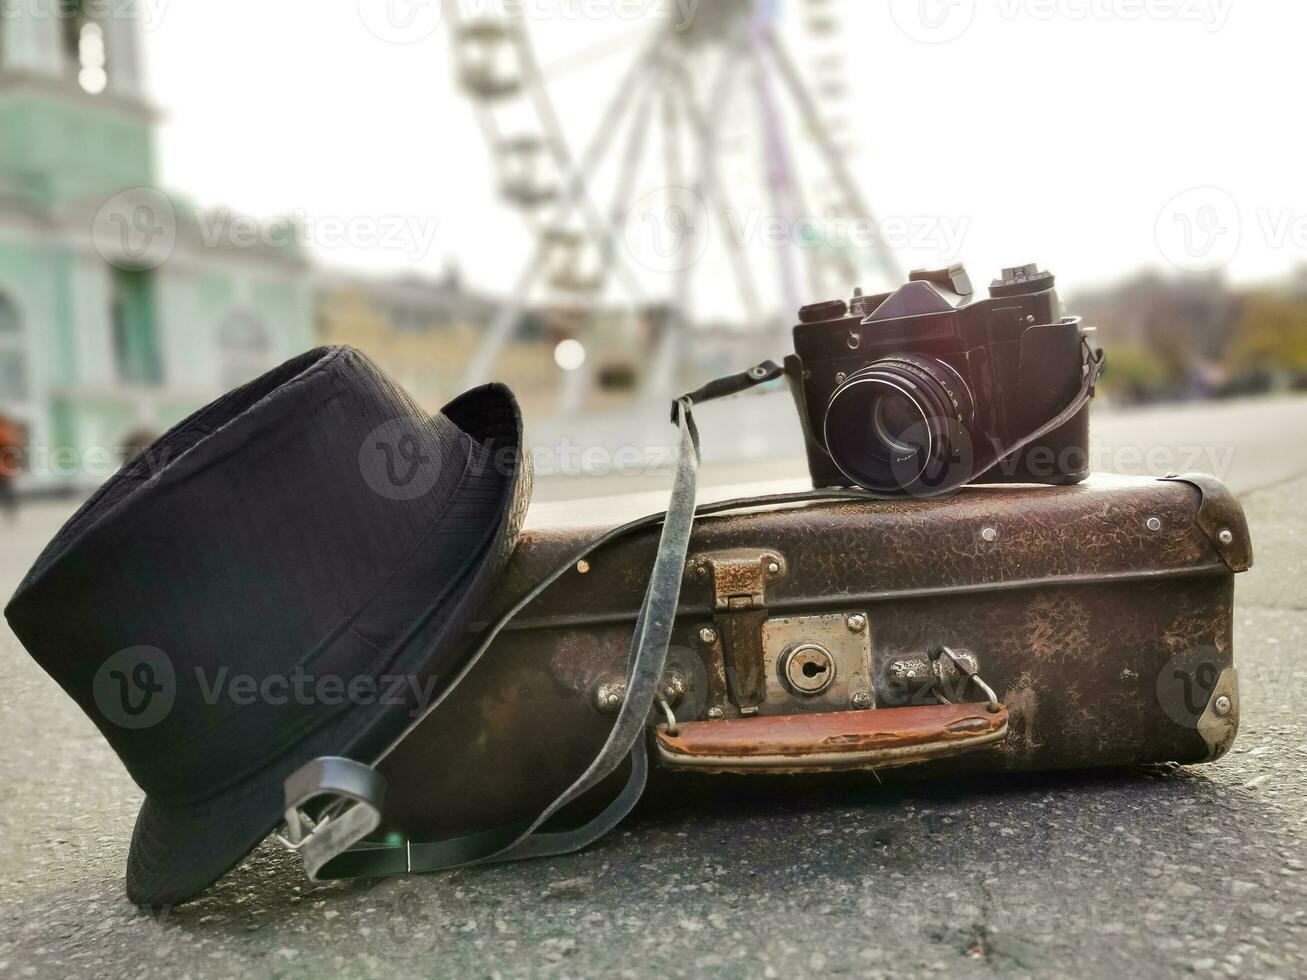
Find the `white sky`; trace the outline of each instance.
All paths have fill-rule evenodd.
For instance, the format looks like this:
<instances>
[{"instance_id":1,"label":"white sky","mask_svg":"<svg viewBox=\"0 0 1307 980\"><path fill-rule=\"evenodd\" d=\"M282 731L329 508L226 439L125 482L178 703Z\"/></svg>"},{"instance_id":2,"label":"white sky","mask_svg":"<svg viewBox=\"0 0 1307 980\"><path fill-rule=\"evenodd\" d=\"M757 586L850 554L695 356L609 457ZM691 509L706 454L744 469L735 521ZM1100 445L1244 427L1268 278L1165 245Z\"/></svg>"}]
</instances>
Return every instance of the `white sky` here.
<instances>
[{"instance_id":1,"label":"white sky","mask_svg":"<svg viewBox=\"0 0 1307 980\"><path fill-rule=\"evenodd\" d=\"M1200 226L1225 237L1213 253L1234 280L1269 279L1307 261L1302 70L1307 4L1282 0L978 0L835 0L847 23L860 148L857 170L880 217L948 215L968 229L960 256L983 281L1000 265L1037 260L1058 272L1065 288L1105 281L1147 265L1166 270L1185 218L1164 210L1176 195L1198 185L1220 188L1180 199ZM205 205L224 204L261 216L300 211L319 219L410 217L433 244L416 260L413 248L327 247L318 250L324 263L382 271L418 267L437 273L453 255L471 279L486 286L506 284L527 249L519 217L499 205L490 181L489 159L468 104L454 89L444 30L409 46L383 43L366 28L355 0L156 0L146 39L148 86L165 115L159 148L164 182ZM628 21L554 18L541 35L545 63L631 29ZM558 95L579 145L625 56L618 54ZM969 29L948 43L921 43L904 33L920 3L949 30L971 18ZM528 9L603 7L591 0L528 0ZM905 267L944 259L927 248L903 255Z\"/></svg>"}]
</instances>

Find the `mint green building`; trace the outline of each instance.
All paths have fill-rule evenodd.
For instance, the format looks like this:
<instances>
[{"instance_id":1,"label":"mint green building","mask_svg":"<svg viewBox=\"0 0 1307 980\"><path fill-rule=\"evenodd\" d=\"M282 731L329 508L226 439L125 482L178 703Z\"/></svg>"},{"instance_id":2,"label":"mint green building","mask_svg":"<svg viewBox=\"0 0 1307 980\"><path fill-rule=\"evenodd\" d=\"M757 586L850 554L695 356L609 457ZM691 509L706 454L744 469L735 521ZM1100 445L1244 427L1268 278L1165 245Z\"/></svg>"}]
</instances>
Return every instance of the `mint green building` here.
<instances>
[{"instance_id":1,"label":"mint green building","mask_svg":"<svg viewBox=\"0 0 1307 980\"><path fill-rule=\"evenodd\" d=\"M26 424L30 438L26 487L88 489L112 474L128 433L161 431L211 398L313 345L313 294L310 269L295 234L258 234L268 226L238 221L243 236L228 235L233 216L205 214L155 188L154 118L141 86L140 25L132 5L76 0L0 0L0 411Z\"/></svg>"}]
</instances>

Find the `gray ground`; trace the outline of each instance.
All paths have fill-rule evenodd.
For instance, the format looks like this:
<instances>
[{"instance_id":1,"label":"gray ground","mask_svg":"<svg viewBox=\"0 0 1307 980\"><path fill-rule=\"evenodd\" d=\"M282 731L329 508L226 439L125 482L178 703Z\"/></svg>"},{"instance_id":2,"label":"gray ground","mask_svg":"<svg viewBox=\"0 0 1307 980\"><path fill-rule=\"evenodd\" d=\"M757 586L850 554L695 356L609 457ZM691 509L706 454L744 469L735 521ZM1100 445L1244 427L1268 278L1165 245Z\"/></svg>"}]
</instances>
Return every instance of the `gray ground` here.
<instances>
[{"instance_id":1,"label":"gray ground","mask_svg":"<svg viewBox=\"0 0 1307 980\"><path fill-rule=\"evenodd\" d=\"M1307 402L1106 416L1097 427L1105 444L1235 447L1226 478L1244 497L1257 549L1258 567L1239 581L1236 642L1242 679L1243 729L1233 753L1217 765L888 788L846 778L784 796L732 784L649 798L621 831L583 854L561 859L373 883L307 884L293 861L269 844L204 898L161 917L137 912L123 898L121 875L139 793L94 730L0 628L0 977L639 976L985 976L997 974L1120 978L1159 975L1307 977L1307 721L1307 608L1301 587L1307 558L1307 447ZM17 529L0 528L0 594L6 596L68 508L45 503L30 509Z\"/></svg>"}]
</instances>

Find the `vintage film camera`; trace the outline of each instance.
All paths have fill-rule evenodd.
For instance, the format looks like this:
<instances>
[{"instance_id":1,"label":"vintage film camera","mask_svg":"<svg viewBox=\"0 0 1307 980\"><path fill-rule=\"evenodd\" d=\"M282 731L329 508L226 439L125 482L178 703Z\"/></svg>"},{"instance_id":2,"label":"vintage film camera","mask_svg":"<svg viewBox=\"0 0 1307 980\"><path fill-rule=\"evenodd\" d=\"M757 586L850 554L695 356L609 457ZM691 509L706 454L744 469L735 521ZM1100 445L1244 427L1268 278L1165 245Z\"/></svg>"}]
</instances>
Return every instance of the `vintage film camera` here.
<instances>
[{"instance_id":1,"label":"vintage film camera","mask_svg":"<svg viewBox=\"0 0 1307 980\"><path fill-rule=\"evenodd\" d=\"M945 269L913 272L905 285L890 293L823 302L803 307L793 332L795 353L786 359L786 373L803 423L810 474L815 487L855 485L881 494L926 496L971 482L1069 484L1088 476L1088 404L1064 423L1014 452L1020 443L1059 415L1077 398L1094 352L1079 318L1062 317L1053 275L1033 265L1008 268L990 285L988 298L978 297L962 264Z\"/></svg>"}]
</instances>

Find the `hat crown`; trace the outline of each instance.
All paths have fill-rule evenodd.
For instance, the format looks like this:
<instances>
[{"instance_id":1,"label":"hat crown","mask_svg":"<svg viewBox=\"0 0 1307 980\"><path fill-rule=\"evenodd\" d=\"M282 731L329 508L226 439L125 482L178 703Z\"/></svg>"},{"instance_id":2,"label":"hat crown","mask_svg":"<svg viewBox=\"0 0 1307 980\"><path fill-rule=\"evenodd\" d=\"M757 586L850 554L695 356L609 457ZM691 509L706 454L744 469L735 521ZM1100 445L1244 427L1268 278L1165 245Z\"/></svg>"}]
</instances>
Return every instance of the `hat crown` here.
<instances>
[{"instance_id":1,"label":"hat crown","mask_svg":"<svg viewBox=\"0 0 1307 980\"><path fill-rule=\"evenodd\" d=\"M469 524L467 542L445 528L438 543L428 540L463 488L470 467L490 465L470 436L444 415L428 415L360 353L348 348L320 348L227 395L177 425L87 502L39 558L5 613L34 657L97 724L145 791L167 803L199 800L257 770L352 702L370 679L372 696L406 628L458 579L487 529Z\"/></svg>"}]
</instances>

